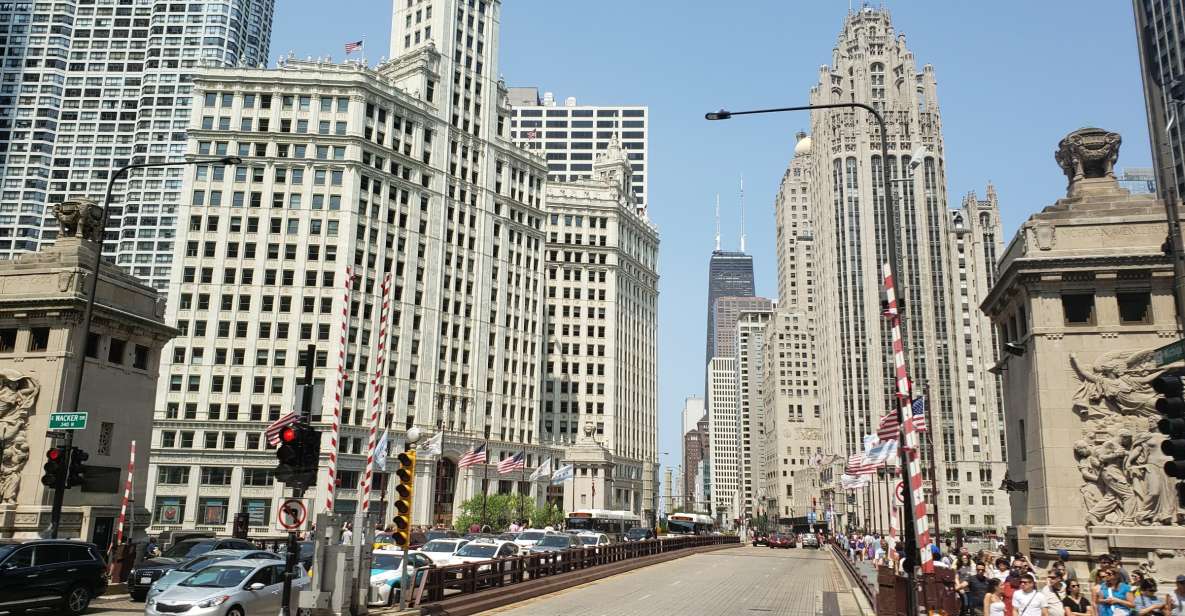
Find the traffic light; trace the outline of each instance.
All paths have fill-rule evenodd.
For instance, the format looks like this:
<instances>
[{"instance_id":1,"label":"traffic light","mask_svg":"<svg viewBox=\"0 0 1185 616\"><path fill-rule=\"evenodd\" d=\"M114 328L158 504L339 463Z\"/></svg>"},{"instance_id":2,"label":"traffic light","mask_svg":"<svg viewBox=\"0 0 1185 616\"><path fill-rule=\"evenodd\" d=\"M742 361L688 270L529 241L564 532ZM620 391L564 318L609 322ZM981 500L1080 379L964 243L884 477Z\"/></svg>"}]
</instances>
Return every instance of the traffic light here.
<instances>
[{"instance_id":1,"label":"traffic light","mask_svg":"<svg viewBox=\"0 0 1185 616\"><path fill-rule=\"evenodd\" d=\"M81 486L85 478L85 473L83 467L83 463L89 459L89 455L84 451L77 447L73 447L70 454L69 459L65 485L67 489L77 486Z\"/></svg>"},{"instance_id":2,"label":"traffic light","mask_svg":"<svg viewBox=\"0 0 1185 616\"><path fill-rule=\"evenodd\" d=\"M396 487L397 498L394 504L396 512L393 522L396 530L394 535L395 543L405 548L409 547L412 524L413 491L415 474L416 454L414 450L401 452L397 457L398 467L395 473L399 481Z\"/></svg>"},{"instance_id":3,"label":"traffic light","mask_svg":"<svg viewBox=\"0 0 1185 616\"><path fill-rule=\"evenodd\" d=\"M303 490L315 485L319 460L321 433L306 423L297 422L283 428L280 433L280 444L276 452L278 463L275 473L277 479L290 487Z\"/></svg>"},{"instance_id":4,"label":"traffic light","mask_svg":"<svg viewBox=\"0 0 1185 616\"><path fill-rule=\"evenodd\" d=\"M1183 396L1184 387L1180 375L1161 375L1152 381L1152 387L1161 397L1156 400L1155 408L1164 417L1157 422L1157 430L1168 437L1161 444L1161 451L1172 460L1165 463L1164 469L1167 475L1176 479L1185 479L1185 400Z\"/></svg>"},{"instance_id":5,"label":"traffic light","mask_svg":"<svg viewBox=\"0 0 1185 616\"><path fill-rule=\"evenodd\" d=\"M46 451L46 461L43 467L44 473L41 479L43 485L53 488L57 488L63 485L64 477L66 470L66 460L69 450L65 447L57 447Z\"/></svg>"}]
</instances>

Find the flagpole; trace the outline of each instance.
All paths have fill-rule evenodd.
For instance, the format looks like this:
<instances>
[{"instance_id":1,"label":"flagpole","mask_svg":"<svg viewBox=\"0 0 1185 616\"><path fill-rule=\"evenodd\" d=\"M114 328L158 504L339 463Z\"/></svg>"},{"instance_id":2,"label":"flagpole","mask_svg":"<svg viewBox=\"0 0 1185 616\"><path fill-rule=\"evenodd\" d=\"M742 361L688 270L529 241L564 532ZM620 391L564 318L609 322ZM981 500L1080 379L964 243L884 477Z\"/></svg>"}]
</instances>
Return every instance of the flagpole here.
<instances>
[{"instance_id":1,"label":"flagpole","mask_svg":"<svg viewBox=\"0 0 1185 616\"><path fill-rule=\"evenodd\" d=\"M939 543L940 537L939 493L934 455L933 439L936 427L933 423L930 410L931 406L930 387L928 382L923 385L923 416L926 423L926 440L929 457L929 466L931 482L931 500L934 506L934 529L935 543Z\"/></svg>"},{"instance_id":2,"label":"flagpole","mask_svg":"<svg viewBox=\"0 0 1185 616\"><path fill-rule=\"evenodd\" d=\"M525 495L521 494L518 495L519 505L519 521L522 521L524 514ZM522 479L522 483L526 483L526 474L525 451L525 446L520 453L523 455L521 473Z\"/></svg>"},{"instance_id":3,"label":"flagpole","mask_svg":"<svg viewBox=\"0 0 1185 616\"><path fill-rule=\"evenodd\" d=\"M483 533L486 525L487 505L488 496L487 492L488 474L488 470L490 454L488 447L488 439L485 444L483 467L483 476L480 488L482 493L482 507L481 524Z\"/></svg>"}]
</instances>

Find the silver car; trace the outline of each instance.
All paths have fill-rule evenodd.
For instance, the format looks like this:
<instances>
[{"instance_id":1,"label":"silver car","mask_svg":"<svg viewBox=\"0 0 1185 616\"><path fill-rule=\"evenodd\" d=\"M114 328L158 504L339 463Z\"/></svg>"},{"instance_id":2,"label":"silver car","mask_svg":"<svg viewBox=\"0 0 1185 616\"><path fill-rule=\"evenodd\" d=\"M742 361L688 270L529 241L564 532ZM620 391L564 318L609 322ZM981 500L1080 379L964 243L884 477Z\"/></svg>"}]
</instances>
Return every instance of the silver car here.
<instances>
[{"instance_id":1,"label":"silver car","mask_svg":"<svg viewBox=\"0 0 1185 616\"><path fill-rule=\"evenodd\" d=\"M231 550L213 550L199 556L168 572L154 582L148 592L146 597L153 597L167 590L194 573L219 562L244 559L253 560L284 560L278 555L271 552L259 550Z\"/></svg>"},{"instance_id":2,"label":"silver car","mask_svg":"<svg viewBox=\"0 0 1185 616\"><path fill-rule=\"evenodd\" d=\"M277 613L280 608L285 564L277 560L251 560L242 559L219 562L195 573L166 591L148 599L145 610L146 616L184 614L188 616L242 616ZM304 589L310 581L301 566L297 567L298 576L291 585L294 590Z\"/></svg>"}]
</instances>

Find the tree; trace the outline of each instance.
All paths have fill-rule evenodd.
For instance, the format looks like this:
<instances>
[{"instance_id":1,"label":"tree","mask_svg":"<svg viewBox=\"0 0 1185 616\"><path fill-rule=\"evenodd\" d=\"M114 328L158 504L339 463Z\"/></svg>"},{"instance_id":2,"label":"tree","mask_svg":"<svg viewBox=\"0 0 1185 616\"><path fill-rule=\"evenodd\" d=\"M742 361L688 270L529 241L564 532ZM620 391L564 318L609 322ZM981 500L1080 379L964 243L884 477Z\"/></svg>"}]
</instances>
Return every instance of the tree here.
<instances>
[{"instance_id":1,"label":"tree","mask_svg":"<svg viewBox=\"0 0 1185 616\"><path fill-rule=\"evenodd\" d=\"M563 523L565 519L564 511L554 503L546 503L545 505L536 509L530 519L532 528L543 528L547 526L557 526Z\"/></svg>"},{"instance_id":2,"label":"tree","mask_svg":"<svg viewBox=\"0 0 1185 616\"><path fill-rule=\"evenodd\" d=\"M459 514L454 517L454 528L460 532L467 532L472 524L486 525L495 530L505 530L514 520L533 520L536 510L534 501L530 496L519 494L496 494L487 496L479 495L461 503Z\"/></svg>"}]
</instances>

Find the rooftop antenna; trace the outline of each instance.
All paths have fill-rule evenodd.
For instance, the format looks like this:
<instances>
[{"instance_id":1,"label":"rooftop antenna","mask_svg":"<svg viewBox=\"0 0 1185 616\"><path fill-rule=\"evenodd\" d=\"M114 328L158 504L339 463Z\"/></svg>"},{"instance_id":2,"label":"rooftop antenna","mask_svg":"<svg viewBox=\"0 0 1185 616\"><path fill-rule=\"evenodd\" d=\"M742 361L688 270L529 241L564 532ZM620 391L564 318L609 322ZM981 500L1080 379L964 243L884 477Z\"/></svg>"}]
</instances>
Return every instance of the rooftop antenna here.
<instances>
[{"instance_id":1,"label":"rooftop antenna","mask_svg":"<svg viewBox=\"0 0 1185 616\"><path fill-rule=\"evenodd\" d=\"M746 237L745 232L745 217L744 200L743 173L740 178L740 252L743 253L745 252Z\"/></svg>"},{"instance_id":2,"label":"rooftop antenna","mask_svg":"<svg viewBox=\"0 0 1185 616\"><path fill-rule=\"evenodd\" d=\"M720 219L720 200L718 192L716 195L715 218L716 225L715 242L715 251L719 252L721 248Z\"/></svg>"}]
</instances>

